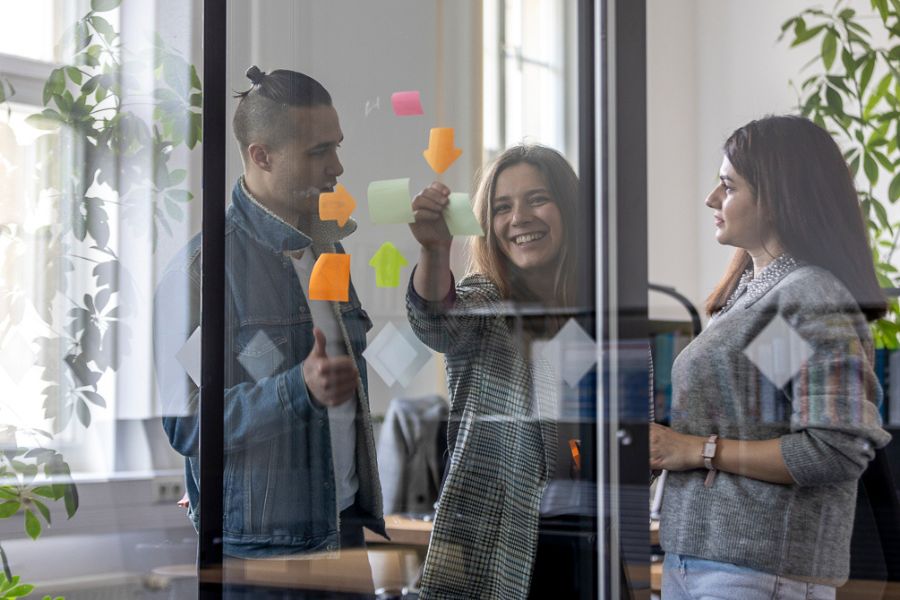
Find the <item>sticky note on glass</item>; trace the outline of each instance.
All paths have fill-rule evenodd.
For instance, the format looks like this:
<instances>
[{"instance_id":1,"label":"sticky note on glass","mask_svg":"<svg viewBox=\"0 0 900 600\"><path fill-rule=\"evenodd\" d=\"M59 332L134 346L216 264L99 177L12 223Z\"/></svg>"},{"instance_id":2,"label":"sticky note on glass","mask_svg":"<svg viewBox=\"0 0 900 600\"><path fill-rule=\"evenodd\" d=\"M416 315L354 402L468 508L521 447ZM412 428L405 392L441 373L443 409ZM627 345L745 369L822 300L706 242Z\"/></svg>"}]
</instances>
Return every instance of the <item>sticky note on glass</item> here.
<instances>
[{"instance_id":1,"label":"sticky note on glass","mask_svg":"<svg viewBox=\"0 0 900 600\"><path fill-rule=\"evenodd\" d=\"M432 128L430 132L428 148L422 153L431 168L437 173L443 173L461 156L462 150L454 146L454 140L455 134L453 128Z\"/></svg>"},{"instance_id":2,"label":"sticky note on glass","mask_svg":"<svg viewBox=\"0 0 900 600\"><path fill-rule=\"evenodd\" d=\"M349 301L350 265L350 254L324 253L318 257L311 273L309 285L309 299L345 302Z\"/></svg>"},{"instance_id":3,"label":"sticky note on glass","mask_svg":"<svg viewBox=\"0 0 900 600\"><path fill-rule=\"evenodd\" d=\"M377 181L371 183L368 188L368 200L370 217L374 224L403 224L415 222L409 192L409 178L398 179Z\"/></svg>"},{"instance_id":4,"label":"sticky note on glass","mask_svg":"<svg viewBox=\"0 0 900 600\"><path fill-rule=\"evenodd\" d=\"M408 262L396 247L390 242L385 242L375 254L369 262L369 265L375 269L376 275L376 286L380 288L398 287L400 282L400 274L401 268L408 265Z\"/></svg>"},{"instance_id":5,"label":"sticky note on glass","mask_svg":"<svg viewBox=\"0 0 900 600\"><path fill-rule=\"evenodd\" d=\"M319 197L319 214L321 220L335 220L341 228L346 224L356 207L355 199L352 196L342 184L337 184L334 192L329 192L321 193Z\"/></svg>"},{"instance_id":6,"label":"sticky note on glass","mask_svg":"<svg viewBox=\"0 0 900 600\"><path fill-rule=\"evenodd\" d=\"M420 95L420 91L400 91L392 94L391 99L392 104L395 115L400 116L410 116L423 115L424 113L421 103Z\"/></svg>"},{"instance_id":7,"label":"sticky note on glass","mask_svg":"<svg viewBox=\"0 0 900 600\"><path fill-rule=\"evenodd\" d=\"M469 195L465 193L451 193L449 197L449 202L444 211L443 215L449 231L452 236L483 236L484 232L480 224L474 214L469 199Z\"/></svg>"}]
</instances>

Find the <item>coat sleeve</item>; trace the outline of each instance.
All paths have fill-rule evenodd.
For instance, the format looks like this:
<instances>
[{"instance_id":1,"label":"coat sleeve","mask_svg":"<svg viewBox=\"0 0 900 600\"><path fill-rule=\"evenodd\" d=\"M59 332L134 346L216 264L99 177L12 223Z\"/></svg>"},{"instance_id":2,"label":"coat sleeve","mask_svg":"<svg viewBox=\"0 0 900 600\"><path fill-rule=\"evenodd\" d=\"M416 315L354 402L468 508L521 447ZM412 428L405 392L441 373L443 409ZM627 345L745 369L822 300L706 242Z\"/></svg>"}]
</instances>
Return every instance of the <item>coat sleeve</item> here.
<instances>
[{"instance_id":1,"label":"coat sleeve","mask_svg":"<svg viewBox=\"0 0 900 600\"><path fill-rule=\"evenodd\" d=\"M431 302L424 299L415 291L413 284L415 269L410 277L406 299L408 319L412 329L420 340L435 351L447 354L454 354L467 347L472 341L477 340L489 318L495 318L496 306L500 299L496 288L481 275L470 275L451 287L447 297L440 301Z\"/></svg>"}]
</instances>

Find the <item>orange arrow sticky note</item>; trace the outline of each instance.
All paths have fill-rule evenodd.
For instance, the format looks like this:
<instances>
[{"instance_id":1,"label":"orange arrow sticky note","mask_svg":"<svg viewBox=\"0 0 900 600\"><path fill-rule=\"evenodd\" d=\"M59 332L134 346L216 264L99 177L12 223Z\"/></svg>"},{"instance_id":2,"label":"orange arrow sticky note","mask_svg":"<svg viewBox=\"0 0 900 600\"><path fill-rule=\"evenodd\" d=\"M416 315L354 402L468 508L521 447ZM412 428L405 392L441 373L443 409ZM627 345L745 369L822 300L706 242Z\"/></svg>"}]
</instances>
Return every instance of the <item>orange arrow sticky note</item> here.
<instances>
[{"instance_id":1,"label":"orange arrow sticky note","mask_svg":"<svg viewBox=\"0 0 900 600\"><path fill-rule=\"evenodd\" d=\"M309 300L324 300L345 302L349 301L350 265L350 254L324 253L318 257L311 273L309 285Z\"/></svg>"},{"instance_id":2,"label":"orange arrow sticky note","mask_svg":"<svg viewBox=\"0 0 900 600\"><path fill-rule=\"evenodd\" d=\"M453 128L432 128L430 132L429 146L423 153L425 159L434 171L439 174L445 172L462 153L461 149L454 146L454 132Z\"/></svg>"},{"instance_id":3,"label":"orange arrow sticky note","mask_svg":"<svg viewBox=\"0 0 900 600\"><path fill-rule=\"evenodd\" d=\"M319 199L319 216L321 220L336 220L339 226L343 227L356 207L356 203L353 197L342 184L337 184L334 192L328 192L320 194Z\"/></svg>"}]
</instances>

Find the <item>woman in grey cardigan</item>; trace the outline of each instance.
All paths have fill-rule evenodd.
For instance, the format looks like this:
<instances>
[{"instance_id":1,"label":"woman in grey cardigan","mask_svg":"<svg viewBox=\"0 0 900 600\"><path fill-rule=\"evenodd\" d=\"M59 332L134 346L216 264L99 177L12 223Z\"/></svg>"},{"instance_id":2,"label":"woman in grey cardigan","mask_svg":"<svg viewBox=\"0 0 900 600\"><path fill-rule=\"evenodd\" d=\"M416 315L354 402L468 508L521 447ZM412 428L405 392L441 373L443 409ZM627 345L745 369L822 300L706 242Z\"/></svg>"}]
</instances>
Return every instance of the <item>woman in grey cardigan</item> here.
<instances>
[{"instance_id":1,"label":"woman in grey cardigan","mask_svg":"<svg viewBox=\"0 0 900 600\"><path fill-rule=\"evenodd\" d=\"M552 319L527 318L521 331L515 327L522 305L530 305L539 315L545 308L570 306L575 288L575 206L578 183L572 168L556 151L539 146L517 146L504 152L482 175L475 197L475 210L486 236L472 238L469 274L455 285L450 266L451 237L442 215L451 190L436 182L421 192L413 201L415 220L410 227L422 250L407 293L408 317L414 331L430 347L445 354L451 402L449 431L450 463L439 502L423 574L421 599L444 598L516 599L527 598L537 544L540 498L556 463L555 452L557 440L551 376L530 355L530 341L554 335L559 325Z\"/></svg>"},{"instance_id":2,"label":"woman in grey cardigan","mask_svg":"<svg viewBox=\"0 0 900 600\"><path fill-rule=\"evenodd\" d=\"M738 248L730 267L708 301L709 326L677 358L673 367L672 429L654 424L651 431L651 467L669 470L661 517L660 541L665 553L663 599L698 598L831 598L848 577L850 539L854 516L857 482L877 448L889 443L877 409L883 395L873 371L873 345L867 321L883 315L887 304L878 284L852 177L841 152L827 132L804 118L785 116L756 120L735 131L726 142L718 182L705 201L713 212L717 242Z\"/></svg>"}]
</instances>

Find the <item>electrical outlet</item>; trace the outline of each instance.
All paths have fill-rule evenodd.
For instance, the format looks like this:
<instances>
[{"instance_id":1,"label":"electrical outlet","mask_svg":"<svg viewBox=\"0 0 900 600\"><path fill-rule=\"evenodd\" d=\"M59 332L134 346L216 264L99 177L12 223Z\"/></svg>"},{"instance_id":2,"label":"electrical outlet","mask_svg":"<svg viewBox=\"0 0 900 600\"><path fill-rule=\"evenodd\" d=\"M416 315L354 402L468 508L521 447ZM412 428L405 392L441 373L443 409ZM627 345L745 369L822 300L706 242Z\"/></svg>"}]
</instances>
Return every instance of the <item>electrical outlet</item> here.
<instances>
[{"instance_id":1,"label":"electrical outlet","mask_svg":"<svg viewBox=\"0 0 900 600\"><path fill-rule=\"evenodd\" d=\"M185 491L183 478L179 476L171 477L158 477L152 480L152 488L153 492L152 496L154 504L174 504L181 499Z\"/></svg>"}]
</instances>

